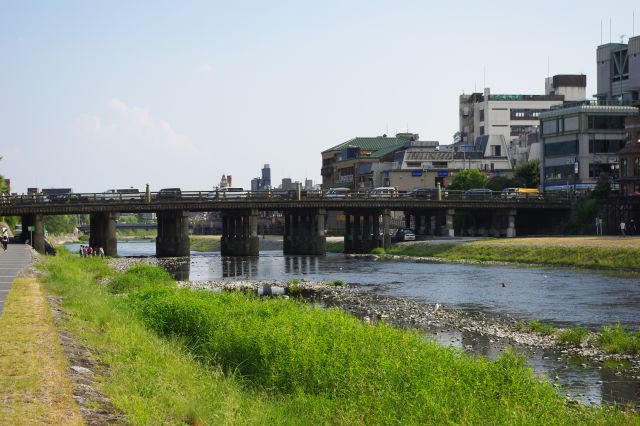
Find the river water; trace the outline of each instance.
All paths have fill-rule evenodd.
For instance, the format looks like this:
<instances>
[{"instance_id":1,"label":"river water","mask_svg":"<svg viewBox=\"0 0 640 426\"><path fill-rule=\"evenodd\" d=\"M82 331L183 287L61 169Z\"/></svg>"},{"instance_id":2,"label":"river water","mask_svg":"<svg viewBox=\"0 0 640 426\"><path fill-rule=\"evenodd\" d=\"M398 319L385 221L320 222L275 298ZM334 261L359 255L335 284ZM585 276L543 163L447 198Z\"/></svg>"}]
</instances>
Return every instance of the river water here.
<instances>
[{"instance_id":1,"label":"river water","mask_svg":"<svg viewBox=\"0 0 640 426\"><path fill-rule=\"evenodd\" d=\"M539 320L551 322L558 326L585 326L593 329L619 321L634 328L640 328L640 281L637 277L563 268L530 268L522 267L373 261L360 259L348 259L338 253L325 256L283 256L281 250L260 251L260 258L222 258L219 252L206 253L192 252L190 262L184 264L181 270L172 271L179 279L202 280L229 279L288 280L294 277L320 281L341 280L367 291L381 295L409 298L415 301L432 304L439 303L445 307L509 316L524 320ZM565 393L586 403L616 402L640 404L640 379L627 372L622 364L606 366L590 365L583 360L570 359L552 351L533 350L523 347L516 349L525 355L530 366L562 387ZM447 330L441 330L435 338L439 342L496 359L505 347L478 334ZM155 242L118 242L118 253L122 256L154 256ZM69 250L77 250L78 245L68 245Z\"/></svg>"}]
</instances>

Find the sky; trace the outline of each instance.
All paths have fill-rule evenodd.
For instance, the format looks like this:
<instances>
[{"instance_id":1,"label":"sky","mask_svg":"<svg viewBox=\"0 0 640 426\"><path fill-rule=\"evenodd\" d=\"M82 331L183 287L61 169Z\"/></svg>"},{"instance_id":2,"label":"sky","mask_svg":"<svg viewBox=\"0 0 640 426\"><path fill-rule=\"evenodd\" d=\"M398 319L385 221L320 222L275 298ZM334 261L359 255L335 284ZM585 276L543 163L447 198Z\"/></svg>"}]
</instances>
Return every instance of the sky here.
<instances>
[{"instance_id":1,"label":"sky","mask_svg":"<svg viewBox=\"0 0 640 426\"><path fill-rule=\"evenodd\" d=\"M420 134L421 140L435 140L447 145L458 128L458 96L490 86L492 93L543 94L546 75L586 73L589 95L596 93L595 52L601 41L608 42L610 21L612 42L634 34L640 34L640 4L635 1L576 1L498 2L356 1L154 1L116 2L0 0L0 167L0 174L11 179L13 192L22 193L29 187L71 187L76 192L101 192L112 188L180 187L184 190L209 190L219 183L222 174L232 174L234 186L248 187L265 163L270 163L274 185L283 178L320 180L321 154L323 150L357 136L375 136L408 131Z\"/></svg>"}]
</instances>

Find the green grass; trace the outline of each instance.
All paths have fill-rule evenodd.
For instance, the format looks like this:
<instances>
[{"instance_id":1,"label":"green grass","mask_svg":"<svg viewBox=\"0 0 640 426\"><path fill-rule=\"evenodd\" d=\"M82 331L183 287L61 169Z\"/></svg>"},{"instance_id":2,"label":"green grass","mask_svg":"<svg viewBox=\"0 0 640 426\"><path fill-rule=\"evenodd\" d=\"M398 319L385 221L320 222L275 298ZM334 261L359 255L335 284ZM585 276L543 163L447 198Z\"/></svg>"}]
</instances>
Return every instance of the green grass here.
<instances>
[{"instance_id":1,"label":"green grass","mask_svg":"<svg viewBox=\"0 0 640 426\"><path fill-rule=\"evenodd\" d=\"M190 236L191 250L201 252L209 252L214 251L219 248L221 243L219 238L206 238L202 236Z\"/></svg>"},{"instance_id":2,"label":"green grass","mask_svg":"<svg viewBox=\"0 0 640 426\"><path fill-rule=\"evenodd\" d=\"M500 261L522 263L585 267L628 268L640 269L640 248L588 247L535 246L515 245L498 245L475 243L466 243L422 244L416 244L393 246L387 253L400 255L424 257L435 257L452 260Z\"/></svg>"},{"instance_id":3,"label":"green grass","mask_svg":"<svg viewBox=\"0 0 640 426\"><path fill-rule=\"evenodd\" d=\"M157 230L153 229L119 229L115 232L118 238L139 239L153 239L157 237Z\"/></svg>"},{"instance_id":4,"label":"green grass","mask_svg":"<svg viewBox=\"0 0 640 426\"><path fill-rule=\"evenodd\" d=\"M373 254L379 255L381 254L385 254L386 252L384 248L382 247L376 247L370 252Z\"/></svg>"},{"instance_id":5,"label":"green grass","mask_svg":"<svg viewBox=\"0 0 640 426\"><path fill-rule=\"evenodd\" d=\"M587 338L589 334L589 330L584 327L576 327L562 330L558 332L557 337L559 342L578 346L584 342Z\"/></svg>"},{"instance_id":6,"label":"green grass","mask_svg":"<svg viewBox=\"0 0 640 426\"><path fill-rule=\"evenodd\" d=\"M131 423L272 424L582 424L628 423L639 419L615 410L568 405L548 382L536 378L521 358L509 352L496 362L467 356L461 351L440 347L415 333L396 329L384 324L368 325L341 311L322 309L284 299L264 300L244 293L214 293L179 290L166 284L137 286L128 296L113 295L95 283L96 278L119 278L117 273L109 271L100 259L75 259L64 254L47 260L48 286L51 291L66 296L65 308L71 311L69 329L78 334L109 369L104 379L103 389L130 418ZM136 272L147 279L152 275Z\"/></svg>"},{"instance_id":7,"label":"green grass","mask_svg":"<svg viewBox=\"0 0 640 426\"><path fill-rule=\"evenodd\" d=\"M336 253L343 253L344 251L344 242L342 241L327 241L326 244L326 250L327 252Z\"/></svg>"},{"instance_id":8,"label":"green grass","mask_svg":"<svg viewBox=\"0 0 640 426\"><path fill-rule=\"evenodd\" d=\"M611 326L605 326L600 330L597 342L598 346L610 353L637 354L640 350L640 331L634 331L618 323Z\"/></svg>"},{"instance_id":9,"label":"green grass","mask_svg":"<svg viewBox=\"0 0 640 426\"><path fill-rule=\"evenodd\" d=\"M546 335L550 335L554 334L556 330L554 326L550 324L541 322L537 320L532 320L534 321L529 322L528 327L529 331L535 332L539 334Z\"/></svg>"}]
</instances>

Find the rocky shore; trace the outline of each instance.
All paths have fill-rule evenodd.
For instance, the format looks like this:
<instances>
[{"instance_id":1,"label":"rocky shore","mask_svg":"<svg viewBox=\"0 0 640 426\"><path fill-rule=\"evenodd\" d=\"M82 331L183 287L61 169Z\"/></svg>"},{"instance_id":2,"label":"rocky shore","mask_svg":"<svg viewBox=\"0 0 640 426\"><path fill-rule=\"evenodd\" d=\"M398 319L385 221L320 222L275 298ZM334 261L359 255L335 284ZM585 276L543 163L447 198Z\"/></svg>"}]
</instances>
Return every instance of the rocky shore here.
<instances>
[{"instance_id":1,"label":"rocky shore","mask_svg":"<svg viewBox=\"0 0 640 426\"><path fill-rule=\"evenodd\" d=\"M280 281L276 280L246 280L227 279L204 281L178 281L179 287L215 291L247 291L261 295L281 295L285 297L299 297L322 306L339 308L360 318L367 323L383 321L399 327L423 330L432 335L449 332L465 332L488 338L490 342L503 347L515 345L535 349L549 350L557 353L559 357L580 357L595 365L610 361L622 361L629 362L635 374L640 375L640 357L636 355L609 354L590 343L575 346L562 343L553 335L546 335L521 329L521 322L515 318L503 315L495 315L452 308L438 304L424 304L408 299L376 295L350 285L337 286L331 282L322 282L303 280ZM188 258L120 258L109 260L110 266L119 271L124 271L134 264L141 263L160 266L170 269L188 262Z\"/></svg>"}]
</instances>

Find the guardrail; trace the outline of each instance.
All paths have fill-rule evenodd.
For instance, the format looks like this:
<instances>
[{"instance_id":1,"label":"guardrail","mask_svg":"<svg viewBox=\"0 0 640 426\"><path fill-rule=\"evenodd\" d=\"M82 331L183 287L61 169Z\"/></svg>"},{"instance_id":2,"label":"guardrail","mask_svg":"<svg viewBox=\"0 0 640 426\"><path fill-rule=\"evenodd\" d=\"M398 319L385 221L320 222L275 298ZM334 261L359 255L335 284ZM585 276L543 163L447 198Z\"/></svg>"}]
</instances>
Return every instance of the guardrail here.
<instances>
[{"instance_id":1,"label":"guardrail","mask_svg":"<svg viewBox=\"0 0 640 426\"><path fill-rule=\"evenodd\" d=\"M280 190L262 191L240 191L236 192L216 191L181 191L141 193L76 193L57 195L29 194L24 195L0 196L0 204L8 205L57 204L76 204L122 202L139 202L154 203L172 201L218 201L216 202L247 200L286 200L291 201L320 198L338 202L342 200L369 200L400 199L411 200L452 201L457 200L487 202L495 201L532 202L563 202L571 199L571 194L567 191L540 193L506 193L501 191L479 190L462 191L444 190L439 191L434 189L422 192L409 191L390 194L380 194L357 191L335 193L330 190L325 192L317 191L284 191Z\"/></svg>"}]
</instances>

